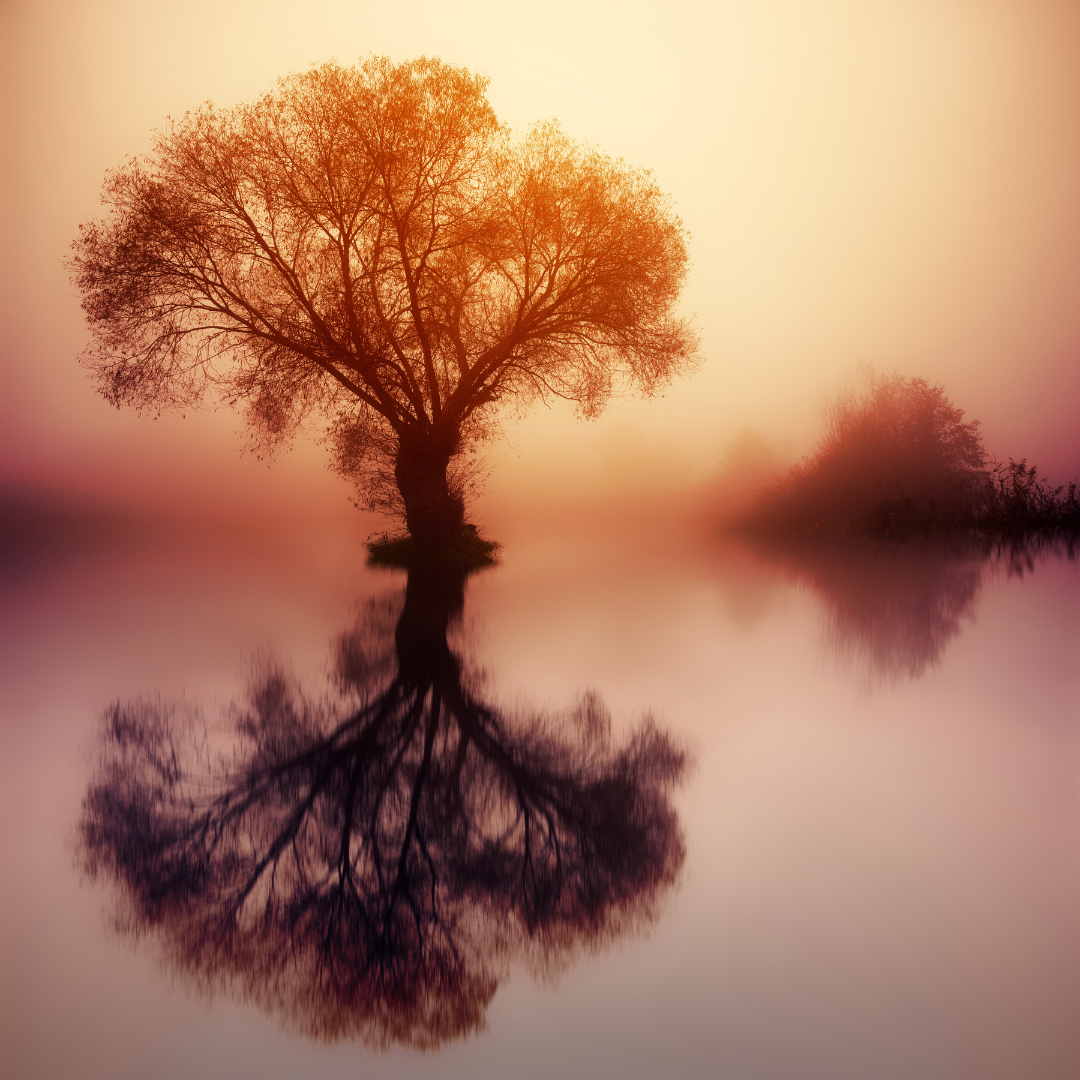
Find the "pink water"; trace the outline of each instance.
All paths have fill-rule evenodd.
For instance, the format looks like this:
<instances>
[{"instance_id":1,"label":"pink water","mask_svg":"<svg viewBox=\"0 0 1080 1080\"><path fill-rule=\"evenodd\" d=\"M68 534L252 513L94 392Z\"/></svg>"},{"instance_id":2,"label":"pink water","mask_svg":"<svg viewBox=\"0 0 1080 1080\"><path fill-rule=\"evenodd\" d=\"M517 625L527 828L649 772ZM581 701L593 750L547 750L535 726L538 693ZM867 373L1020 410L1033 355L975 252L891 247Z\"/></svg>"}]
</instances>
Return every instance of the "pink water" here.
<instances>
[{"instance_id":1,"label":"pink water","mask_svg":"<svg viewBox=\"0 0 1080 1080\"><path fill-rule=\"evenodd\" d=\"M82 797L93 772L98 715L109 702L159 694L218 708L240 693L252 656L271 649L315 688L325 673L327 646L367 598L403 588L402 573L366 569L355 523L329 519L312 527L247 529L225 523L107 523L35 557L9 556L0 594L3 843L0 1074L19 1078L456 1077L1040 1078L1080 1076L1080 587L1077 562L1049 552L1021 575L972 553L945 557L931 550L764 552L699 532L621 527L508 529L502 563L469 581L459 646L488 671L493 695L555 711L595 688L623 732L646 712L693 750L697 766L676 796L688 850L681 880L652 929L580 960L549 986L516 969L491 1002L485 1033L433 1053L319 1044L280 1030L274 1018L226 993L208 1002L160 961L153 940L134 942L112 930L110 888L80 880L75 842Z\"/></svg>"}]
</instances>

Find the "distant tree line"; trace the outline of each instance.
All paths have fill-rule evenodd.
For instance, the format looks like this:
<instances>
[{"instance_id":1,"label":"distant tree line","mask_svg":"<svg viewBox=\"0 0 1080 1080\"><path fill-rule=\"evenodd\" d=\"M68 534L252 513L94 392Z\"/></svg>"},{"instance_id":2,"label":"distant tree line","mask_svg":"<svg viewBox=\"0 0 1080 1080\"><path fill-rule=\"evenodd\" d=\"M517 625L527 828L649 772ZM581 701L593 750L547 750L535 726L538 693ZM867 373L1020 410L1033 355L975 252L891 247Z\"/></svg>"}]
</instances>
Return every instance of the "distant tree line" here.
<instances>
[{"instance_id":1,"label":"distant tree line","mask_svg":"<svg viewBox=\"0 0 1080 1080\"><path fill-rule=\"evenodd\" d=\"M964 422L964 412L952 404L941 385L916 377L877 373L864 366L859 381L825 404L822 436L814 452L764 485L746 520L752 527L783 530L852 529L889 533L915 529L1036 530L1080 528L1080 493L1076 483L1055 487L1024 459L1001 462L988 458L978 420Z\"/></svg>"}]
</instances>

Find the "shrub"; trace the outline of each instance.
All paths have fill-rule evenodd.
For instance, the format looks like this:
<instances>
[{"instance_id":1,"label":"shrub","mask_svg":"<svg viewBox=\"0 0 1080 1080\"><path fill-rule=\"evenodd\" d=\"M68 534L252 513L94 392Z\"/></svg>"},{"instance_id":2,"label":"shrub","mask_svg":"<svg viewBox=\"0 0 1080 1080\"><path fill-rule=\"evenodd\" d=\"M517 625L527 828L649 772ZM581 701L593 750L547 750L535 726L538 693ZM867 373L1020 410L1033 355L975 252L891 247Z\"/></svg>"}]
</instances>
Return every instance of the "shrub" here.
<instances>
[{"instance_id":1,"label":"shrub","mask_svg":"<svg viewBox=\"0 0 1080 1080\"><path fill-rule=\"evenodd\" d=\"M1027 466L1026 458L1016 462L1011 457L1007 463L995 462L989 470L979 490L973 511L973 527L1003 530L1056 529L1080 530L1080 491L1075 480L1066 486L1050 487L1046 477L1039 478L1036 466Z\"/></svg>"},{"instance_id":2,"label":"shrub","mask_svg":"<svg viewBox=\"0 0 1080 1080\"><path fill-rule=\"evenodd\" d=\"M753 515L753 524L785 528L860 528L883 529L950 523L969 513L987 479L986 456L978 421L963 422L964 412L949 401L941 385L897 374L879 375L866 365L858 382L825 404L823 432L817 449L764 490Z\"/></svg>"}]
</instances>

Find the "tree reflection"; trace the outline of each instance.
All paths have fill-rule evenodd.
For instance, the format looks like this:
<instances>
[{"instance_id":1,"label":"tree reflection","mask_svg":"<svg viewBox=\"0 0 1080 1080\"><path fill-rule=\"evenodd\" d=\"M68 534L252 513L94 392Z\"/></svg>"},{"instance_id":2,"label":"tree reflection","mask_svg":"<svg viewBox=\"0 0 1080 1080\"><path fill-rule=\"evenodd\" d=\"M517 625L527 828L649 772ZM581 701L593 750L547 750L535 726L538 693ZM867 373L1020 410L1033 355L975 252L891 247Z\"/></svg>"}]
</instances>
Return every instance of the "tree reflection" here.
<instances>
[{"instance_id":1,"label":"tree reflection","mask_svg":"<svg viewBox=\"0 0 1080 1080\"><path fill-rule=\"evenodd\" d=\"M281 668L265 662L253 676L246 703L232 706L226 732L213 730L190 705L142 701L112 706L105 715L99 769L84 801L79 846L86 871L119 884L121 926L133 934L154 933L170 962L208 992L228 987L315 1038L433 1046L482 1027L488 1003L513 961L550 975L583 950L598 948L653 920L683 861L685 847L669 795L688 767L685 754L647 718L621 747L613 742L607 712L593 694L562 718L510 715L485 700L484 680L465 666L446 638L462 609L465 574L431 566L411 569L403 604L375 606L334 645L332 687L319 699L308 698Z\"/></svg>"},{"instance_id":2,"label":"tree reflection","mask_svg":"<svg viewBox=\"0 0 1080 1080\"><path fill-rule=\"evenodd\" d=\"M818 596L825 606L827 648L845 665L857 670L867 684L921 677L939 662L946 647L973 618L977 599L986 575L1001 572L1013 577L1032 572L1043 558L1056 553L1075 561L1078 537L1070 534L1002 535L982 534L944 540L921 538L890 544L850 534L823 533L758 539L755 552Z\"/></svg>"}]
</instances>

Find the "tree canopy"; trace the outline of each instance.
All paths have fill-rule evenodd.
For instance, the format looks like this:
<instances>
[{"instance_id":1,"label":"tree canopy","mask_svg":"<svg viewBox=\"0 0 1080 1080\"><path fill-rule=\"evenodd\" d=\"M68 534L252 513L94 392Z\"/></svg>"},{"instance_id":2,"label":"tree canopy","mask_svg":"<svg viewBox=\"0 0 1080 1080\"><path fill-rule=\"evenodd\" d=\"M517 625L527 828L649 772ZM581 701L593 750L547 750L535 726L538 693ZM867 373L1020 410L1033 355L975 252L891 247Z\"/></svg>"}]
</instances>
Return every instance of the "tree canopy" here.
<instances>
[{"instance_id":1,"label":"tree canopy","mask_svg":"<svg viewBox=\"0 0 1080 1080\"><path fill-rule=\"evenodd\" d=\"M893 526L939 525L967 518L980 497L987 482L986 455L978 421L963 422L964 411L952 405L940 384L931 384L924 378L877 374L870 365L862 365L860 380L824 404L822 434L817 449L766 488L755 512L757 524L786 527L868 527L886 529Z\"/></svg>"},{"instance_id":2,"label":"tree canopy","mask_svg":"<svg viewBox=\"0 0 1080 1080\"><path fill-rule=\"evenodd\" d=\"M285 78L260 99L225 110L208 103L157 133L151 152L109 173L103 190L108 217L81 227L71 266L94 337L83 357L107 401L152 409L194 405L211 396L244 409L255 446L270 450L312 418L324 423L336 467L355 481L366 505L402 514L415 537L435 540L461 527L469 461L507 406L520 409L539 398L562 397L594 416L618 389L649 394L696 363L696 335L674 311L687 266L686 232L649 173L575 143L553 122L539 123L518 139L499 123L486 99L487 79L428 58L401 64L375 57L348 69L331 62Z\"/></svg>"}]
</instances>

